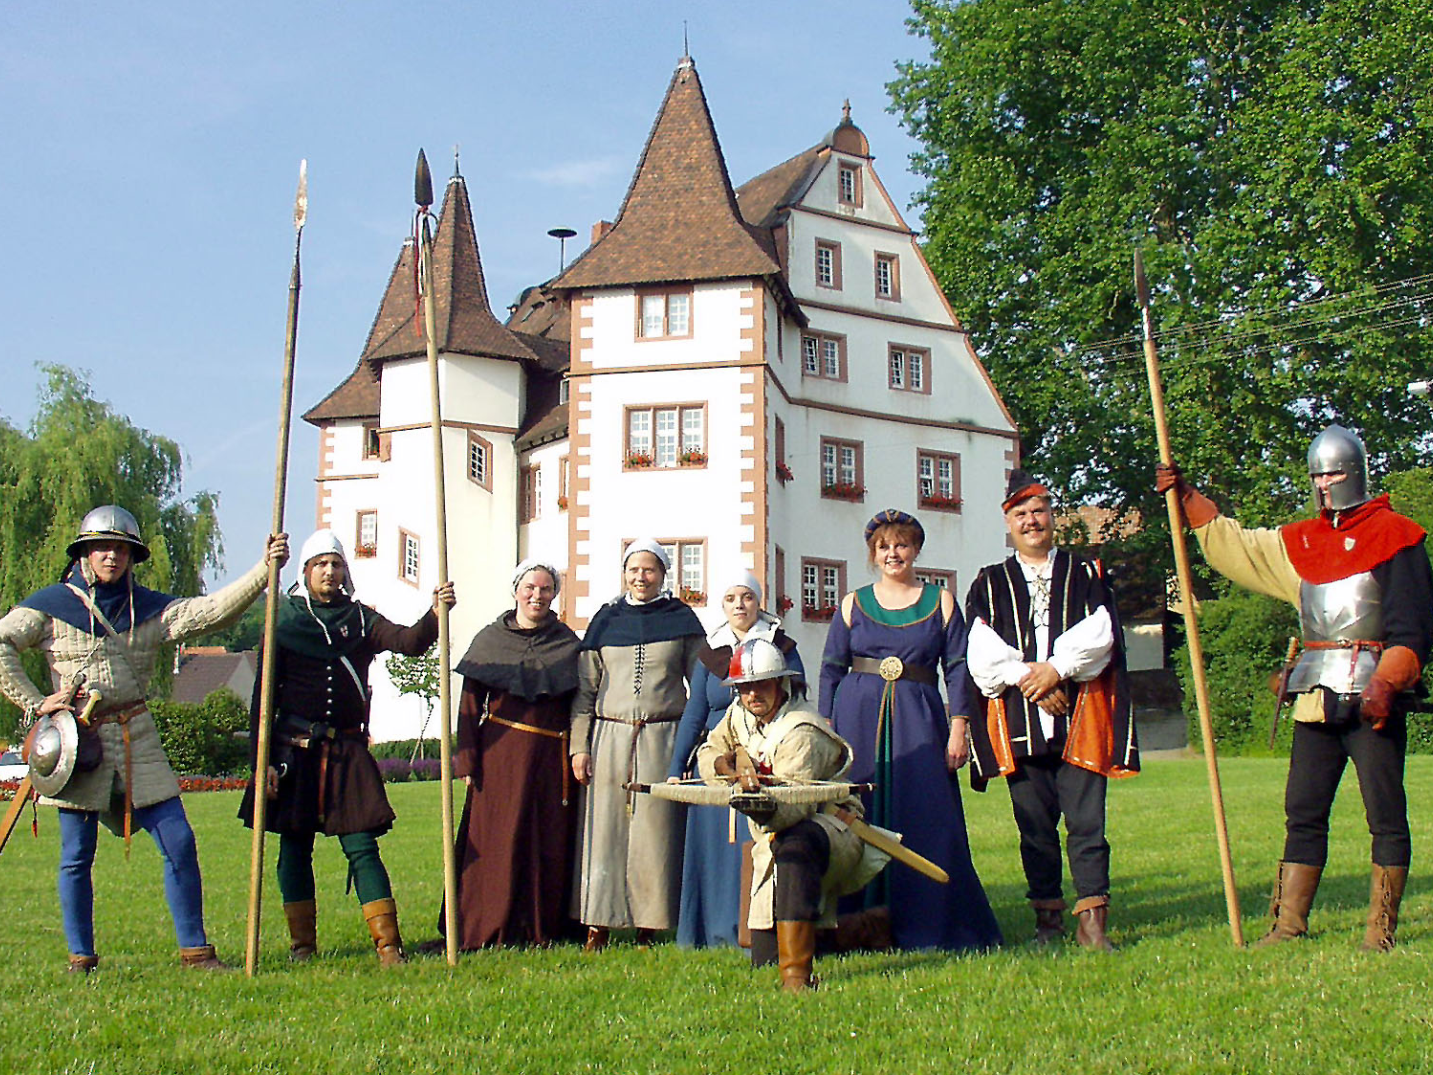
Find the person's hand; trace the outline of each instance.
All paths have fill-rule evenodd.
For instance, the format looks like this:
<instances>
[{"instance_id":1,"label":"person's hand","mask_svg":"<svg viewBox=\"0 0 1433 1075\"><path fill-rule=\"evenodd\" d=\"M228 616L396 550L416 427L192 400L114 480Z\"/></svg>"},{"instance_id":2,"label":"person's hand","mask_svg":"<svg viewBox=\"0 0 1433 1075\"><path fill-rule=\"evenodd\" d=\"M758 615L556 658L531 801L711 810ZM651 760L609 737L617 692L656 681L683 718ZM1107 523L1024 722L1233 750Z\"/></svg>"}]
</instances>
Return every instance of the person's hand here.
<instances>
[{"instance_id":1,"label":"person's hand","mask_svg":"<svg viewBox=\"0 0 1433 1075\"><path fill-rule=\"evenodd\" d=\"M1382 731L1392 710L1393 699L1396 693L1392 683L1375 673L1365 687L1360 697L1360 716L1364 722L1370 724L1375 731Z\"/></svg>"},{"instance_id":2,"label":"person's hand","mask_svg":"<svg viewBox=\"0 0 1433 1075\"><path fill-rule=\"evenodd\" d=\"M440 605L445 605L450 609L456 606L456 599L454 587L452 582L445 582L433 590L433 608L435 613L440 612Z\"/></svg>"},{"instance_id":3,"label":"person's hand","mask_svg":"<svg viewBox=\"0 0 1433 1075\"><path fill-rule=\"evenodd\" d=\"M276 563L281 567L285 565L289 558L290 553L288 542L288 536L285 532L277 534L271 534L267 540L265 556L266 565Z\"/></svg>"},{"instance_id":4,"label":"person's hand","mask_svg":"<svg viewBox=\"0 0 1433 1075\"><path fill-rule=\"evenodd\" d=\"M969 761L970 753L968 722L965 717L957 716L952 718L946 750L946 764L949 771L956 772Z\"/></svg>"},{"instance_id":5,"label":"person's hand","mask_svg":"<svg viewBox=\"0 0 1433 1075\"><path fill-rule=\"evenodd\" d=\"M1155 469L1155 491L1162 495L1172 489L1176 490L1187 527L1196 529L1207 524L1220 514L1217 505L1187 482L1176 463L1158 464Z\"/></svg>"},{"instance_id":6,"label":"person's hand","mask_svg":"<svg viewBox=\"0 0 1433 1075\"><path fill-rule=\"evenodd\" d=\"M579 753L572 755L571 760L572 771L575 779L582 785L588 785L592 778L592 757L590 753Z\"/></svg>"},{"instance_id":7,"label":"person's hand","mask_svg":"<svg viewBox=\"0 0 1433 1075\"><path fill-rule=\"evenodd\" d=\"M1061 678L1054 666L1048 662L1036 662L1029 665L1029 671L1017 682L1016 686L1028 701L1038 702L1060 685Z\"/></svg>"},{"instance_id":8,"label":"person's hand","mask_svg":"<svg viewBox=\"0 0 1433 1075\"><path fill-rule=\"evenodd\" d=\"M1176 463L1158 463L1155 469L1155 491L1162 495L1172 488L1177 488L1182 496L1188 488L1183 479L1182 473Z\"/></svg>"},{"instance_id":9,"label":"person's hand","mask_svg":"<svg viewBox=\"0 0 1433 1075\"><path fill-rule=\"evenodd\" d=\"M469 788L473 788L473 779L471 775L466 775L461 778L465 786Z\"/></svg>"},{"instance_id":10,"label":"person's hand","mask_svg":"<svg viewBox=\"0 0 1433 1075\"><path fill-rule=\"evenodd\" d=\"M736 782L737 774L734 752L716 756L713 762L713 768L716 775L725 779L729 782Z\"/></svg>"},{"instance_id":11,"label":"person's hand","mask_svg":"<svg viewBox=\"0 0 1433 1075\"><path fill-rule=\"evenodd\" d=\"M266 797L271 800L277 798L279 787L280 774L277 768L273 766L268 766L266 778Z\"/></svg>"},{"instance_id":12,"label":"person's hand","mask_svg":"<svg viewBox=\"0 0 1433 1075\"><path fill-rule=\"evenodd\" d=\"M82 704L84 692L80 691L72 702L70 698L68 691L62 690L46 697L41 703L35 712L36 717L41 717L52 713L64 711L73 712L76 706Z\"/></svg>"},{"instance_id":13,"label":"person's hand","mask_svg":"<svg viewBox=\"0 0 1433 1075\"><path fill-rule=\"evenodd\" d=\"M1065 716L1069 711L1069 701L1065 691L1061 689L1056 689L1036 702L1037 706L1044 712L1055 717Z\"/></svg>"}]
</instances>

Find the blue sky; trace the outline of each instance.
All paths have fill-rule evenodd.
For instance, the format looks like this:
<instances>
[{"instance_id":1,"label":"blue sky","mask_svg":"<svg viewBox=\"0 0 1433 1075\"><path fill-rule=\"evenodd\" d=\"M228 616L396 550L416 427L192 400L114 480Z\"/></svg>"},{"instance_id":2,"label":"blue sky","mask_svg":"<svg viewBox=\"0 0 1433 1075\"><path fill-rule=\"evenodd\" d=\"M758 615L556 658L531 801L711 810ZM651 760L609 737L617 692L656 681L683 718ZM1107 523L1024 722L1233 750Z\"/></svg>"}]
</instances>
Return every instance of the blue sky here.
<instances>
[{"instance_id":1,"label":"blue sky","mask_svg":"<svg viewBox=\"0 0 1433 1075\"><path fill-rule=\"evenodd\" d=\"M37 361L88 370L94 391L138 424L175 439L186 451L186 492L216 490L227 552L222 581L255 560L271 515L275 436L298 161L309 160L310 204L306 226L287 526L299 538L313 528L317 435L297 417L347 375L357 359L411 217L413 159L424 146L441 189L457 143L470 192L492 304L499 317L521 288L554 275L559 265L554 225L577 229L568 256L580 250L594 221L615 215L682 47L683 20L733 179L737 184L817 142L839 119L844 97L870 140L878 171L898 206L906 207L917 185L905 168L915 145L884 110L896 61L926 56L924 42L906 33L908 7L897 0L566 3L309 2L62 4L9 0L0 8L0 212L10 251L1 272L0 417L22 427L34 416Z\"/></svg>"}]
</instances>

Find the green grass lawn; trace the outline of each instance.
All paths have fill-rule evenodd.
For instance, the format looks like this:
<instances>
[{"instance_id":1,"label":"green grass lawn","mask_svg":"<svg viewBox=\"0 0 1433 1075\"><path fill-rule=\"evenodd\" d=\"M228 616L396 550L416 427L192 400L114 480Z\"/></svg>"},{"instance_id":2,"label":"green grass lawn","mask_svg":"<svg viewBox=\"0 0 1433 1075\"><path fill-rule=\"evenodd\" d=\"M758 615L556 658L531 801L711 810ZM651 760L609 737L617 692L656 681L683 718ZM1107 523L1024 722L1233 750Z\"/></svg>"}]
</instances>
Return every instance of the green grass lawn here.
<instances>
[{"instance_id":1,"label":"green grass lawn","mask_svg":"<svg viewBox=\"0 0 1433 1075\"><path fill-rule=\"evenodd\" d=\"M1113 957L1034 950L1006 791L964 795L975 858L1007 937L1006 949L986 956L866 955L817 961L823 988L800 998L779 993L774 969L753 972L738 952L637 951L625 944L589 958L574 947L464 955L455 969L433 956L386 973L378 968L354 898L343 893L345 867L335 840L319 842L319 960L291 967L272 866L267 880L262 974L181 972L162 895L159 859L143 833L126 863L121 842L103 835L95 874L100 971L86 979L68 975L54 891L58 833L53 813L42 809L39 841L21 827L0 860L8 923L7 996L0 1032L0 1071L60 1073L165 1072L820 1072L1286 1072L1433 1072L1433 884L1429 879L1433 757L1408 762L1416 857L1396 952L1382 957L1358 953L1368 886L1367 837L1352 771L1336 808L1333 849L1308 941L1264 951L1236 950L1230 944L1202 760L1153 761L1139 779L1111 784L1110 833L1114 849ZM1222 767L1246 938L1258 938L1281 842L1283 761L1233 758ZM384 842L408 945L432 936L442 877L436 784L390 786L400 823ZM235 819L236 792L185 797L200 843L211 936L224 956L241 963L250 835Z\"/></svg>"}]
</instances>

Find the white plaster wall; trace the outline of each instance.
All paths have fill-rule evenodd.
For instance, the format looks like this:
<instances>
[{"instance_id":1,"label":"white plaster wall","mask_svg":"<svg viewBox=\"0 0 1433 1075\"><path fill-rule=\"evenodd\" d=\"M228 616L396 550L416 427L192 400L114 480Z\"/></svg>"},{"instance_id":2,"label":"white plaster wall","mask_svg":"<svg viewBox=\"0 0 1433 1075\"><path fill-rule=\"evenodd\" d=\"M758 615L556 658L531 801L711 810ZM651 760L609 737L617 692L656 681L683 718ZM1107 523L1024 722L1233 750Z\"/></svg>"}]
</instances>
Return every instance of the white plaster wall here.
<instances>
[{"instance_id":1,"label":"white plaster wall","mask_svg":"<svg viewBox=\"0 0 1433 1075\"><path fill-rule=\"evenodd\" d=\"M561 470L570 452L569 440L563 439L539 447L524 454L520 462L521 466L538 465L542 471L538 516L520 528L519 540L520 552L519 559L536 556L550 563L566 576L568 567L568 510L558 506ZM553 607L561 614L571 594L562 592Z\"/></svg>"}]
</instances>

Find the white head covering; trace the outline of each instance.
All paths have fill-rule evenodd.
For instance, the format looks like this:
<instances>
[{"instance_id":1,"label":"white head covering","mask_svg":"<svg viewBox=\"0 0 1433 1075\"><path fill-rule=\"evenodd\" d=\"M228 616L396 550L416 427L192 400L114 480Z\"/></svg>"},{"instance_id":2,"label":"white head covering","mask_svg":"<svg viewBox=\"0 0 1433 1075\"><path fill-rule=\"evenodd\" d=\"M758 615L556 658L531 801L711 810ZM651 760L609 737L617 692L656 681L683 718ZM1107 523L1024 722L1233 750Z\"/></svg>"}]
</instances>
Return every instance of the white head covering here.
<instances>
[{"instance_id":1,"label":"white head covering","mask_svg":"<svg viewBox=\"0 0 1433 1075\"><path fill-rule=\"evenodd\" d=\"M300 567L306 567L310 560L323 555L336 554L347 564L347 559L343 544L332 529L320 529L307 538L301 548L299 560Z\"/></svg>"},{"instance_id":2,"label":"white head covering","mask_svg":"<svg viewBox=\"0 0 1433 1075\"><path fill-rule=\"evenodd\" d=\"M623 554L622 562L624 570L627 562L634 554L641 552L648 552L655 556L662 566L664 573L670 573L671 566L670 557L660 544L655 539L644 537L635 540L629 544Z\"/></svg>"},{"instance_id":3,"label":"white head covering","mask_svg":"<svg viewBox=\"0 0 1433 1075\"><path fill-rule=\"evenodd\" d=\"M724 598L727 592L736 587L743 587L750 590L755 596L759 607L763 602L763 592L760 582L750 570L740 569L720 578L723 585L713 591L719 599Z\"/></svg>"},{"instance_id":4,"label":"white head covering","mask_svg":"<svg viewBox=\"0 0 1433 1075\"><path fill-rule=\"evenodd\" d=\"M549 562L539 557L527 557L517 565L512 581L512 588L515 593L519 584L524 576L530 571L540 569L549 573L554 583L554 596L561 591L561 576L558 570Z\"/></svg>"}]
</instances>

